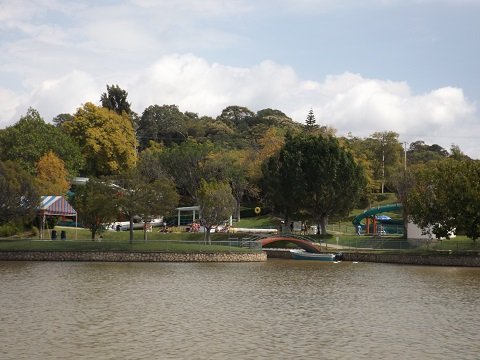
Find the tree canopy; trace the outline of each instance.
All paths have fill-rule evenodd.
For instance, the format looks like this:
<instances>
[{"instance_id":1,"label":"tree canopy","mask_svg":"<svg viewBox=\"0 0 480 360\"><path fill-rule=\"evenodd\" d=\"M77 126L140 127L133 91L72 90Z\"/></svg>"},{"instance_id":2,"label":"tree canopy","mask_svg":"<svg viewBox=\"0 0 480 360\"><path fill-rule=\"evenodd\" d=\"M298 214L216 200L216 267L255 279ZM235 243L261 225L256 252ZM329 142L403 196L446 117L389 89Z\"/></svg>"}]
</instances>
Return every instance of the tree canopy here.
<instances>
[{"instance_id":1,"label":"tree canopy","mask_svg":"<svg viewBox=\"0 0 480 360\"><path fill-rule=\"evenodd\" d=\"M17 163L10 161L0 161L0 225L11 222L18 222L20 223L34 219L36 209L39 204L40 198L35 183L35 179Z\"/></svg>"},{"instance_id":2,"label":"tree canopy","mask_svg":"<svg viewBox=\"0 0 480 360\"><path fill-rule=\"evenodd\" d=\"M478 180L480 176L480 161L468 160L458 160L451 158L440 161L433 166L423 167L417 170L415 177L415 183L407 197L408 212L414 223L420 226L425 233L433 235L437 238L449 238L450 234L462 231L469 237L475 240L480 236L480 184Z\"/></svg>"},{"instance_id":3,"label":"tree canopy","mask_svg":"<svg viewBox=\"0 0 480 360\"><path fill-rule=\"evenodd\" d=\"M222 224L225 221L232 215L235 207L235 200L232 194L230 186L225 182L220 182L214 181L210 182L202 181L199 190L199 202L201 218L201 222L205 228L206 240L210 244L210 231L214 225Z\"/></svg>"},{"instance_id":4,"label":"tree canopy","mask_svg":"<svg viewBox=\"0 0 480 360\"><path fill-rule=\"evenodd\" d=\"M63 161L51 151L44 155L43 155L37 163L37 184L40 194L45 195L65 195L69 189L70 185L67 171L66 170Z\"/></svg>"},{"instance_id":5,"label":"tree canopy","mask_svg":"<svg viewBox=\"0 0 480 360\"><path fill-rule=\"evenodd\" d=\"M30 108L25 116L22 116L18 122L12 126L0 130L0 160L11 160L18 163L32 175L36 174L36 165L42 156L51 151L63 161L68 172L72 175L78 173L83 166L84 161L79 147L72 138L53 125L46 123L40 115L37 110Z\"/></svg>"},{"instance_id":6,"label":"tree canopy","mask_svg":"<svg viewBox=\"0 0 480 360\"><path fill-rule=\"evenodd\" d=\"M113 111L120 115L124 112L128 115L132 114L131 105L127 100L128 92L122 89L117 85L106 85L107 91L101 95L100 101L103 107Z\"/></svg>"},{"instance_id":7,"label":"tree canopy","mask_svg":"<svg viewBox=\"0 0 480 360\"><path fill-rule=\"evenodd\" d=\"M138 170L131 170L118 175L113 178L117 195L117 207L120 213L127 217L130 223L130 242L133 242L133 221L135 216L141 217L144 221L148 221L153 218L166 215L178 205L179 198L172 181L165 177L152 181L148 181Z\"/></svg>"},{"instance_id":8,"label":"tree canopy","mask_svg":"<svg viewBox=\"0 0 480 360\"><path fill-rule=\"evenodd\" d=\"M91 239L94 240L97 234L104 230L105 225L114 222L118 213L115 192L108 181L96 178L90 178L85 185L79 186L76 190L73 200L73 205L75 206L79 219L83 226L89 229L91 233Z\"/></svg>"},{"instance_id":9,"label":"tree canopy","mask_svg":"<svg viewBox=\"0 0 480 360\"><path fill-rule=\"evenodd\" d=\"M317 220L324 233L328 217L334 215L344 215L352 209L363 190L365 182L362 168L356 164L351 154L343 149L335 138L328 136L319 136L303 134L295 137L287 136L285 144L278 155L270 159L264 168L263 181L265 192L276 208L283 212L286 223L293 214L304 218L308 217Z\"/></svg>"},{"instance_id":10,"label":"tree canopy","mask_svg":"<svg viewBox=\"0 0 480 360\"><path fill-rule=\"evenodd\" d=\"M91 103L86 103L83 107L79 108L75 114L73 119L62 124L62 129L74 139L80 147L86 163L85 168L85 173L95 176L118 174L124 169L129 169L134 167L136 162L136 148L137 144L134 130L131 122L127 114L123 113L120 115L113 111L106 108L100 108Z\"/></svg>"}]
</instances>

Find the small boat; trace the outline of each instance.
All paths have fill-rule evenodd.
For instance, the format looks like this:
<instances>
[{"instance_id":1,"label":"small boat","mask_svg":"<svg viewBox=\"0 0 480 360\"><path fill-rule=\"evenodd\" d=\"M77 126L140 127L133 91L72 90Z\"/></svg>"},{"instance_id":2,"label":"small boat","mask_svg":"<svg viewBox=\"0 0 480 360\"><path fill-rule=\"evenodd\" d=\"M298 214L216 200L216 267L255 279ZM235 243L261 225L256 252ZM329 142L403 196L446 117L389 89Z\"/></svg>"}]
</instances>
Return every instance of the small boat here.
<instances>
[{"instance_id":1,"label":"small boat","mask_svg":"<svg viewBox=\"0 0 480 360\"><path fill-rule=\"evenodd\" d=\"M303 260L309 260L330 261L334 261L341 260L341 258L338 254L324 253L311 253L301 250L290 250L292 259Z\"/></svg>"}]
</instances>

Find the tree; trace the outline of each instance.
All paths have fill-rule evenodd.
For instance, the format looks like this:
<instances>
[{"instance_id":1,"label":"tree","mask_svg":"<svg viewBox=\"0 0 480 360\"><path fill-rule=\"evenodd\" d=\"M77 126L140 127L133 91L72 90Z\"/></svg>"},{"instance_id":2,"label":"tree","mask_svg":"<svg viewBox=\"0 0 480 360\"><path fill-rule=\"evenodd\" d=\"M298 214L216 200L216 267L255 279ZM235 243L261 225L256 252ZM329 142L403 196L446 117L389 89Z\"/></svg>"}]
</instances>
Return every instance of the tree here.
<instances>
[{"instance_id":1,"label":"tree","mask_svg":"<svg viewBox=\"0 0 480 360\"><path fill-rule=\"evenodd\" d=\"M474 241L480 237L480 184L478 180L480 175L480 160L457 160L450 158L422 168L415 173L415 184L407 198L408 211L414 223L421 227L424 232L434 234L436 238L449 238L452 233L461 230Z\"/></svg>"},{"instance_id":2,"label":"tree","mask_svg":"<svg viewBox=\"0 0 480 360\"><path fill-rule=\"evenodd\" d=\"M213 150L213 145L208 142L200 144L190 139L180 144L172 147L161 153L159 159L160 165L169 175L173 180L179 190L180 194L191 198L195 203L198 199L197 194L202 179L208 179L213 177L206 165L208 158Z\"/></svg>"},{"instance_id":3,"label":"tree","mask_svg":"<svg viewBox=\"0 0 480 360\"><path fill-rule=\"evenodd\" d=\"M326 233L326 226L329 215L345 215L352 209L363 190L365 182L362 168L356 164L351 154L343 149L335 138L331 137L304 134L294 137L287 136L284 146L280 152L278 158L271 158L264 169L264 182L267 195L279 209L283 209L286 223L291 215L313 218L321 227L322 233Z\"/></svg>"},{"instance_id":4,"label":"tree","mask_svg":"<svg viewBox=\"0 0 480 360\"><path fill-rule=\"evenodd\" d=\"M351 152L354 158L356 163L360 165L364 170L365 179L366 183L366 191L362 200L365 202L365 206L370 207L370 204L373 198L373 193L378 191L378 184L374 177L373 165L373 155L371 150L369 147L368 141L358 137L355 137L350 134L345 138L340 138L339 140L347 150Z\"/></svg>"},{"instance_id":5,"label":"tree","mask_svg":"<svg viewBox=\"0 0 480 360\"><path fill-rule=\"evenodd\" d=\"M10 161L4 162L0 161L0 225L11 222L19 223L32 220L34 218L36 209L38 207L40 199L35 183L35 179L17 163Z\"/></svg>"},{"instance_id":6,"label":"tree","mask_svg":"<svg viewBox=\"0 0 480 360\"><path fill-rule=\"evenodd\" d=\"M165 105L161 106L157 105L153 105L148 107L144 110L140 119L137 134L141 149L145 149L148 145L150 141L161 142L167 146L170 146L175 143L180 143L186 140L187 136L187 122L189 119L186 115L181 112L176 105Z\"/></svg>"},{"instance_id":7,"label":"tree","mask_svg":"<svg viewBox=\"0 0 480 360\"><path fill-rule=\"evenodd\" d=\"M73 120L73 115L66 113L62 113L53 118L53 123L58 127L60 127L64 122Z\"/></svg>"},{"instance_id":8,"label":"tree","mask_svg":"<svg viewBox=\"0 0 480 360\"><path fill-rule=\"evenodd\" d=\"M91 240L93 241L98 233L104 230L105 225L114 222L116 218L117 212L115 194L115 190L108 181L95 178L90 178L84 186L79 186L76 190L73 200L73 204L77 211L80 222L91 231Z\"/></svg>"},{"instance_id":9,"label":"tree","mask_svg":"<svg viewBox=\"0 0 480 360\"><path fill-rule=\"evenodd\" d=\"M396 195L398 200L402 205L407 203L408 196L413 187L414 187L415 181L414 173L412 172L411 168L402 170L396 173L392 178L392 183L396 191ZM406 205L402 206L402 210L403 226L404 230L403 232L404 238L407 238L407 233L409 220L408 209Z\"/></svg>"},{"instance_id":10,"label":"tree","mask_svg":"<svg viewBox=\"0 0 480 360\"><path fill-rule=\"evenodd\" d=\"M205 239L208 244L211 244L210 237L210 232L213 226L222 223L232 215L235 207L235 200L232 194L230 186L225 182L210 182L202 181L199 192L200 220L205 229Z\"/></svg>"},{"instance_id":11,"label":"tree","mask_svg":"<svg viewBox=\"0 0 480 360\"><path fill-rule=\"evenodd\" d=\"M124 112L128 115L132 114L131 108L131 104L127 100L128 93L117 85L106 85L107 92L102 94L100 100L103 107L113 111L120 115Z\"/></svg>"},{"instance_id":12,"label":"tree","mask_svg":"<svg viewBox=\"0 0 480 360\"><path fill-rule=\"evenodd\" d=\"M380 189L381 193L384 193L386 184L390 181L392 175L396 173L402 166L402 158L403 148L398 140L399 134L394 132L388 131L390 132L377 132L373 134L366 140L372 161L374 178L380 182Z\"/></svg>"},{"instance_id":13,"label":"tree","mask_svg":"<svg viewBox=\"0 0 480 360\"><path fill-rule=\"evenodd\" d=\"M450 154L451 152L450 157L456 160L471 160L469 159L471 158L464 154L458 145L453 144L451 145Z\"/></svg>"},{"instance_id":14,"label":"tree","mask_svg":"<svg viewBox=\"0 0 480 360\"><path fill-rule=\"evenodd\" d=\"M315 115L314 114L313 109L310 109L305 122L306 129L308 130L317 128Z\"/></svg>"},{"instance_id":15,"label":"tree","mask_svg":"<svg viewBox=\"0 0 480 360\"><path fill-rule=\"evenodd\" d=\"M211 175L212 179L219 181L225 181L229 183L231 191L236 203L233 215L240 222L240 216L241 202L246 191L249 186L248 175L249 160L247 151L243 150L232 150L230 151L218 151L210 156L207 162L208 171Z\"/></svg>"},{"instance_id":16,"label":"tree","mask_svg":"<svg viewBox=\"0 0 480 360\"><path fill-rule=\"evenodd\" d=\"M63 161L50 150L47 154L43 155L37 163L37 183L39 192L43 195L62 195L66 194L70 186L68 179L68 174L65 168Z\"/></svg>"},{"instance_id":17,"label":"tree","mask_svg":"<svg viewBox=\"0 0 480 360\"><path fill-rule=\"evenodd\" d=\"M411 143L407 152L407 162L409 166L419 164L423 164L432 161L436 161L441 160L449 156L448 151L444 149L440 146L436 144L431 145L427 145L424 141L419 140Z\"/></svg>"},{"instance_id":18,"label":"tree","mask_svg":"<svg viewBox=\"0 0 480 360\"><path fill-rule=\"evenodd\" d=\"M105 175L118 174L124 169L129 169L135 166L136 160L136 148L137 144L134 130L131 122L127 114L123 113L120 115L106 108L100 108L91 103L86 103L83 107L78 109L74 116L73 120L62 123L62 129L74 139L79 145L86 162L85 170L87 174L96 176Z\"/></svg>"},{"instance_id":19,"label":"tree","mask_svg":"<svg viewBox=\"0 0 480 360\"><path fill-rule=\"evenodd\" d=\"M218 116L217 119L223 122L231 128L237 131L242 132L247 132L251 122L254 119L255 115L252 111L245 107L237 106L229 106L222 111L221 115Z\"/></svg>"},{"instance_id":20,"label":"tree","mask_svg":"<svg viewBox=\"0 0 480 360\"><path fill-rule=\"evenodd\" d=\"M51 151L57 155L65 164L66 169L70 175L74 175L83 167L84 161L79 147L71 137L64 133L61 129L46 123L41 117L37 110L29 108L26 115L21 117L17 123L0 131L0 160L11 160L18 163L32 175L36 174L36 165L42 156Z\"/></svg>"},{"instance_id":21,"label":"tree","mask_svg":"<svg viewBox=\"0 0 480 360\"><path fill-rule=\"evenodd\" d=\"M133 225L134 217L138 216L146 221L158 216L164 215L172 210L177 206L179 198L172 181L164 177L160 179L152 181L148 181L136 168L114 177L114 182L118 191L117 206L120 212L127 217L130 223L130 242L133 243Z\"/></svg>"},{"instance_id":22,"label":"tree","mask_svg":"<svg viewBox=\"0 0 480 360\"><path fill-rule=\"evenodd\" d=\"M262 167L262 172L263 176L260 180L260 185L266 197L273 207L275 211L280 212L284 218L285 224L287 224L293 216L298 214L302 202L305 197L305 188L301 185L305 185L305 180L302 168L302 159L303 155L296 143L296 139L289 134L287 134L284 145L278 153L266 160Z\"/></svg>"},{"instance_id":23,"label":"tree","mask_svg":"<svg viewBox=\"0 0 480 360\"><path fill-rule=\"evenodd\" d=\"M455 209L450 202L448 193L450 188L457 194L458 188L451 188L451 181L456 176L450 171L459 171L458 167L459 163L455 162L438 163L424 167L419 168L414 175L414 185L407 195L406 205L409 216L422 230L424 234L433 235L437 238L449 238L450 234L455 231L456 226L455 219Z\"/></svg>"}]
</instances>

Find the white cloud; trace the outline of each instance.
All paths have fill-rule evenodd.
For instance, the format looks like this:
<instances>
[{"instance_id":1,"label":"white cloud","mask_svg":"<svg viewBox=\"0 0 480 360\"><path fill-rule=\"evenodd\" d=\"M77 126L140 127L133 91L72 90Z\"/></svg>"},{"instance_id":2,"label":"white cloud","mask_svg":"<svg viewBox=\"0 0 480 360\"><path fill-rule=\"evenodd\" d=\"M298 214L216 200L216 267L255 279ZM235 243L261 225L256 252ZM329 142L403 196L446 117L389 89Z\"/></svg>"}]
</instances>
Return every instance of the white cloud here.
<instances>
[{"instance_id":1,"label":"white cloud","mask_svg":"<svg viewBox=\"0 0 480 360\"><path fill-rule=\"evenodd\" d=\"M8 89L0 88L0 128L3 128L12 125L12 119L14 119L17 109L21 101L20 96L12 91Z\"/></svg>"},{"instance_id":2,"label":"white cloud","mask_svg":"<svg viewBox=\"0 0 480 360\"><path fill-rule=\"evenodd\" d=\"M37 109L45 120L49 122L57 115L63 113L73 113L86 102L98 102L102 91L99 85L97 85L91 76L80 71L73 71L57 79L45 80L29 94L24 96L23 101L19 102L15 112L14 113L15 117L10 120L11 122L18 121L19 118L26 113L26 110L30 107ZM4 109L0 107L0 112L3 113Z\"/></svg>"}]
</instances>

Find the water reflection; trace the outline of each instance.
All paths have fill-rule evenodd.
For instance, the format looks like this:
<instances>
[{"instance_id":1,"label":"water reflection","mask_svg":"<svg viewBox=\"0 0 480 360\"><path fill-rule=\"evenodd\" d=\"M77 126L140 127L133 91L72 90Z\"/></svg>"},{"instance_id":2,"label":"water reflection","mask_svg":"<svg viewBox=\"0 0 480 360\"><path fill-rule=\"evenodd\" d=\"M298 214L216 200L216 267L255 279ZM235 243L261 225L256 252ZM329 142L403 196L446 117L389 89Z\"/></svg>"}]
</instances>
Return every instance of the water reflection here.
<instances>
[{"instance_id":1,"label":"water reflection","mask_svg":"<svg viewBox=\"0 0 480 360\"><path fill-rule=\"evenodd\" d=\"M480 269L402 266L396 265L311 262L307 261L270 260L265 263L212 264L180 263L110 263L0 262L0 278L2 285L0 296L0 336L2 343L0 354L2 359L34 358L51 359L149 359L153 358L172 359L291 359L295 358L312 359L449 359L454 358L477 359L480 348L478 344Z\"/></svg>"}]
</instances>

